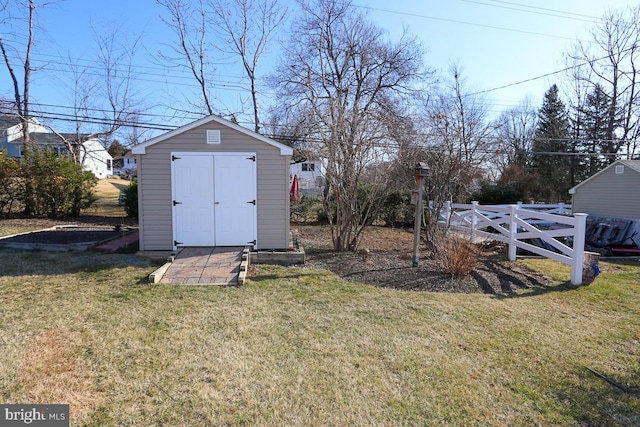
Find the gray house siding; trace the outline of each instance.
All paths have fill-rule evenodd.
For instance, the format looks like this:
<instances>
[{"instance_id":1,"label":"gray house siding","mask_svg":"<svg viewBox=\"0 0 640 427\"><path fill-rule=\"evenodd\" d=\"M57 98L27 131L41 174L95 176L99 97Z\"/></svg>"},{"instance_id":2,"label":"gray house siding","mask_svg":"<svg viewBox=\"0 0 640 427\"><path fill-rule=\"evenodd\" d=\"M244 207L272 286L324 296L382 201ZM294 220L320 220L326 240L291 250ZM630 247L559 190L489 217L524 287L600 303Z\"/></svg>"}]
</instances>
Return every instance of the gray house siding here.
<instances>
[{"instance_id":1,"label":"gray house siding","mask_svg":"<svg viewBox=\"0 0 640 427\"><path fill-rule=\"evenodd\" d=\"M0 149L2 149L6 150L8 158L9 157L16 158L21 157L20 149L22 145L23 144L18 144L7 142L0 142Z\"/></svg>"},{"instance_id":2,"label":"gray house siding","mask_svg":"<svg viewBox=\"0 0 640 427\"><path fill-rule=\"evenodd\" d=\"M138 154L138 175L140 242L140 250L172 250L173 244L171 170L171 152L245 152L256 153L257 203L257 249L280 249L287 248L289 243L289 206L288 189L290 156L282 155L279 148L268 144L236 130L215 122L209 122L147 147L146 154ZM221 144L206 144L206 130L220 130Z\"/></svg>"},{"instance_id":3,"label":"gray house siding","mask_svg":"<svg viewBox=\"0 0 640 427\"><path fill-rule=\"evenodd\" d=\"M572 209L574 213L586 213L592 216L615 218L640 218L640 170L640 161L632 161L628 163L624 161L619 161L575 187L573 196ZM616 166L623 166L623 173L616 174Z\"/></svg>"}]
</instances>

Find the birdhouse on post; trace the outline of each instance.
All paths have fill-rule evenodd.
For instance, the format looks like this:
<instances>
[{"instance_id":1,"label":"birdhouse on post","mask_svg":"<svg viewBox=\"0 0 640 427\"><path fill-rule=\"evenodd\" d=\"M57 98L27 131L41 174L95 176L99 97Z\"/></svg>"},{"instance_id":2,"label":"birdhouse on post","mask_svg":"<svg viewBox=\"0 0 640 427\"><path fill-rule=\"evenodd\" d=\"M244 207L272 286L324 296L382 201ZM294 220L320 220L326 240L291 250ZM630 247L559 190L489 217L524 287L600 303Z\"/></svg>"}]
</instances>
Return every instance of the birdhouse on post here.
<instances>
[{"instance_id":1,"label":"birdhouse on post","mask_svg":"<svg viewBox=\"0 0 640 427\"><path fill-rule=\"evenodd\" d=\"M428 165L424 162L420 162L416 165L415 170L416 178L421 177L421 178L428 177L430 169Z\"/></svg>"},{"instance_id":2,"label":"birdhouse on post","mask_svg":"<svg viewBox=\"0 0 640 427\"><path fill-rule=\"evenodd\" d=\"M421 227L423 208L423 204L422 202L424 185L423 180L429 176L429 166L424 162L420 162L414 167L417 185L417 195L415 192L412 196L412 201L415 194L415 203L416 207L414 221L414 241L413 254L412 267L418 267L418 261L419 255L418 251L419 247L419 242L421 231Z\"/></svg>"}]
</instances>

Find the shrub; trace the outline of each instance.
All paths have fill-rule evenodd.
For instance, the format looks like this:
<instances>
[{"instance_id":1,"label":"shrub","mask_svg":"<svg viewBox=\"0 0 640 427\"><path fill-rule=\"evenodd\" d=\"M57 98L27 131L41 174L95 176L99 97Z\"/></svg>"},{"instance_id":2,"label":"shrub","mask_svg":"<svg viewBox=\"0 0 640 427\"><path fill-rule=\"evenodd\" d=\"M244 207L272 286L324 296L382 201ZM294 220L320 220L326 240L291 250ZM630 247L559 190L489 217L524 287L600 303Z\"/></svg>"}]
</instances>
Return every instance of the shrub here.
<instances>
[{"instance_id":1,"label":"shrub","mask_svg":"<svg viewBox=\"0 0 640 427\"><path fill-rule=\"evenodd\" d=\"M485 181L480 183L480 190L471 194L471 200L477 201L481 204L489 205L498 204L514 204L523 199L525 194L522 191L511 184L500 184L502 183L493 184L487 181Z\"/></svg>"},{"instance_id":2,"label":"shrub","mask_svg":"<svg viewBox=\"0 0 640 427\"><path fill-rule=\"evenodd\" d=\"M411 204L411 191L405 190L392 190L385 196L379 216L379 219L385 222L385 225L390 226L396 225L405 226L411 226L414 224L415 210L415 206Z\"/></svg>"},{"instance_id":3,"label":"shrub","mask_svg":"<svg viewBox=\"0 0 640 427\"><path fill-rule=\"evenodd\" d=\"M319 213L323 210L321 198L312 196L303 196L301 200L296 202L292 202L290 208L290 220L293 222L305 223L318 221Z\"/></svg>"},{"instance_id":4,"label":"shrub","mask_svg":"<svg viewBox=\"0 0 640 427\"><path fill-rule=\"evenodd\" d=\"M137 180L133 179L130 183L123 191L123 199L125 212L128 217L138 219L138 187Z\"/></svg>"},{"instance_id":5,"label":"shrub","mask_svg":"<svg viewBox=\"0 0 640 427\"><path fill-rule=\"evenodd\" d=\"M13 213L14 209L19 209L22 207L21 198L22 186L20 168L19 163L14 159L8 157L5 150L0 150L0 214L9 214Z\"/></svg>"},{"instance_id":6,"label":"shrub","mask_svg":"<svg viewBox=\"0 0 640 427\"><path fill-rule=\"evenodd\" d=\"M78 216L82 209L86 209L95 202L93 191L98 179L91 172L86 171L69 157L59 156L52 150L33 149L28 151L20 166L20 174L24 185L22 195L22 201L26 216L46 216L54 218L62 216Z\"/></svg>"},{"instance_id":7,"label":"shrub","mask_svg":"<svg viewBox=\"0 0 640 427\"><path fill-rule=\"evenodd\" d=\"M478 249L468 240L458 236L454 236L450 235L444 240L440 244L438 255L445 271L453 276L458 277L465 276L469 274L473 271L478 260Z\"/></svg>"}]
</instances>

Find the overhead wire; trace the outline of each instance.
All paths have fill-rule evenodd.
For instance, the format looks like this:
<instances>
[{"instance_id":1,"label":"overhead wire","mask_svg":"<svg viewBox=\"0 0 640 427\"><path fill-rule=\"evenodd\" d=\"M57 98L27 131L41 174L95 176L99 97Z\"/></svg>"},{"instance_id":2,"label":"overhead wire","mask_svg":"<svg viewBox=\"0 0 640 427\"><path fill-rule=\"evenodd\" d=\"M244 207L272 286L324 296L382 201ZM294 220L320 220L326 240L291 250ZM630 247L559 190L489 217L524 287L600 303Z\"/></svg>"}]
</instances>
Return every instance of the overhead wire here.
<instances>
[{"instance_id":1,"label":"overhead wire","mask_svg":"<svg viewBox=\"0 0 640 427\"><path fill-rule=\"evenodd\" d=\"M495 2L498 3L513 5L514 6L507 6L494 4L490 4L476 0L458 0L461 2L509 10L513 10L528 13L559 18L564 19L568 19L582 22L593 23L598 20L598 18L585 15L575 14L552 9L538 8L510 2ZM529 7L533 9L542 10L541 11L522 9ZM512 7L517 6L519 7Z\"/></svg>"},{"instance_id":2,"label":"overhead wire","mask_svg":"<svg viewBox=\"0 0 640 427\"><path fill-rule=\"evenodd\" d=\"M570 38L541 33L518 30L509 28L448 19L397 11L375 8L367 6L357 6L363 8L383 12L443 21L508 31L512 31L539 36L566 39ZM537 80L561 73L577 67L587 65L593 61L589 61L528 79L489 89L466 94L465 96L473 96L492 92ZM189 76L179 75L168 76L163 73L143 72L136 73L153 77L164 77L164 81L136 78L137 81L153 83L167 83L167 79L189 79ZM502 4L506 4L521 7L528 7L532 9L544 10L548 12L579 16L590 18L588 15L574 14L567 12L530 6L511 2L492 0L486 0ZM547 13L518 9L511 7L490 5L479 1L461 0L465 2L516 10L529 13L536 13L554 16L561 18L583 20L576 17L554 15ZM48 119L74 121L74 115L41 110L41 114L46 114ZM141 122L131 122L130 126L146 127L157 130L166 130L171 129L165 125L149 122ZM217 90L244 90L244 87L224 84L233 82L228 81L212 86ZM104 118L89 116L83 116L89 123L102 124L109 124L104 122ZM136 114L152 117L166 118L171 116L159 114L140 113ZM149 66L136 66L136 69L159 70L163 69ZM59 105L41 104L53 108L73 108ZM60 62L49 61L55 65L66 65ZM79 61L85 61L91 64L90 60L75 58ZM99 67L89 64L88 68L97 68ZM187 86L198 87L193 84L182 84ZM105 110L93 109L98 112L105 112ZM232 78L237 77L228 75L224 77ZM594 60L606 59L605 57ZM497 106L503 104L493 104ZM53 55L47 55L58 58ZM173 84L181 84L171 82Z\"/></svg>"},{"instance_id":3,"label":"overhead wire","mask_svg":"<svg viewBox=\"0 0 640 427\"><path fill-rule=\"evenodd\" d=\"M524 34L550 38L552 38L572 41L576 40L573 38L550 34L505 27L501 26L477 23L447 18L438 17L421 14L410 12L401 12L393 10L361 5L355 5L356 7L373 11L381 12L400 15L432 20L453 23L492 29Z\"/></svg>"}]
</instances>

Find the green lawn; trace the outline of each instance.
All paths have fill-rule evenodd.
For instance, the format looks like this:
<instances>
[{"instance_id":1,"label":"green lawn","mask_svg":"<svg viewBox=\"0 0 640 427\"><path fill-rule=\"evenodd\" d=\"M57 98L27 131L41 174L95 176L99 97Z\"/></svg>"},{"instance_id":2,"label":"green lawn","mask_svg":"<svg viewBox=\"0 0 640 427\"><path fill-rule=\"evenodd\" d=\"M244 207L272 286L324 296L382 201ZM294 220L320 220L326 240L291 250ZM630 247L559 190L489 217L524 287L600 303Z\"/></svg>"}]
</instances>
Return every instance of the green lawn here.
<instances>
[{"instance_id":1,"label":"green lawn","mask_svg":"<svg viewBox=\"0 0 640 427\"><path fill-rule=\"evenodd\" d=\"M342 281L325 270L260 266L241 288L196 287L142 284L155 266L128 256L0 250L0 320L0 402L59 402L72 404L72 425L342 425L517 426L540 425L585 426L640 425L640 266L603 264L603 274L591 285L576 289L563 283L570 270L552 261L526 260L528 264L554 275L560 281L556 287L509 296L439 294L399 291ZM614 386L586 368L593 369L621 387Z\"/></svg>"}]
</instances>

